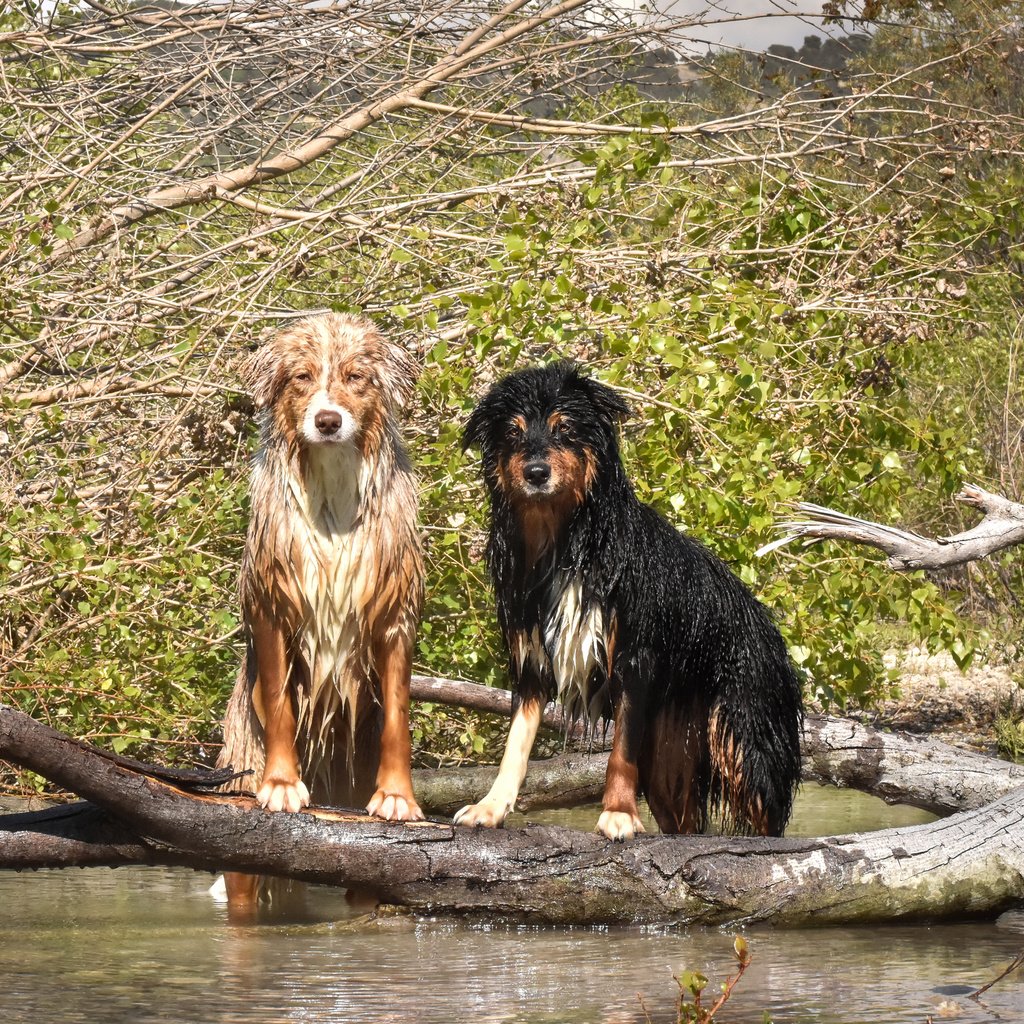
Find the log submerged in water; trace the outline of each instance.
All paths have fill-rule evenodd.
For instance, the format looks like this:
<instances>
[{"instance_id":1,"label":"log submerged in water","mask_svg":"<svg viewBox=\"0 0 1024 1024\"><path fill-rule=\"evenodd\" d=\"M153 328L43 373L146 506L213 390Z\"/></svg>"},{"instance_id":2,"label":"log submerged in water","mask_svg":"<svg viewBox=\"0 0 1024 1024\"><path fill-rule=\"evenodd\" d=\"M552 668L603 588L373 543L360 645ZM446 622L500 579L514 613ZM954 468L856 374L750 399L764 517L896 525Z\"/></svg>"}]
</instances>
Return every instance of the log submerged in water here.
<instances>
[{"instance_id":1,"label":"log submerged in water","mask_svg":"<svg viewBox=\"0 0 1024 1024\"><path fill-rule=\"evenodd\" d=\"M231 868L372 890L384 901L422 912L471 913L554 924L643 923L685 924L766 921L781 925L832 924L997 912L1024 894L1024 789L1016 789L990 804L929 825L860 835L814 839L761 839L709 836L641 836L626 845L611 843L601 836L552 826L479 831L443 823L391 824L337 812L267 813L245 798L190 794L167 781L116 763L8 707L0 706L0 755L86 797L94 807L67 811L63 826L54 814L34 824L30 815L0 820L0 867L21 868L80 864L168 863L212 870Z\"/></svg>"}]
</instances>

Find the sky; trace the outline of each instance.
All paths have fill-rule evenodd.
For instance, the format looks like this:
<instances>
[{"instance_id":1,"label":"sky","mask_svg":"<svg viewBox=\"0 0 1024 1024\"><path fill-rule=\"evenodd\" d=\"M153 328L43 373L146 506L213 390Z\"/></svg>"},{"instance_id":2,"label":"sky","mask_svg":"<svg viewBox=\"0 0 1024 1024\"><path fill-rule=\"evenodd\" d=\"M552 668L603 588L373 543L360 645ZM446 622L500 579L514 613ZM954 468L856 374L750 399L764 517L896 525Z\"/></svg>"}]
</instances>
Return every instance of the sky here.
<instances>
[{"instance_id":1,"label":"sky","mask_svg":"<svg viewBox=\"0 0 1024 1024\"><path fill-rule=\"evenodd\" d=\"M652 8L659 13L659 20L665 15L677 19L703 16L703 20L716 23L686 30L676 42L676 48L684 53L689 48L703 53L710 44L762 51L772 44L786 44L799 48L807 35L827 36L844 34L840 25L822 26L820 16L824 0L611 0L620 7L633 12L642 20ZM44 13L53 0L43 0ZM757 15L772 15L768 19ZM178 0L187 4L192 0Z\"/></svg>"},{"instance_id":2,"label":"sky","mask_svg":"<svg viewBox=\"0 0 1024 1024\"><path fill-rule=\"evenodd\" d=\"M686 30L684 34L694 48L704 50L709 43L762 51L772 44L786 44L799 48L807 35L827 36L844 34L840 25L823 26L821 22L822 0L691 0L656 0L651 4L636 0L617 0L622 7L638 12L653 5L661 14L676 18L704 16L704 20L718 23ZM773 17L747 20L753 16L767 14ZM680 43L679 49L687 48Z\"/></svg>"}]
</instances>

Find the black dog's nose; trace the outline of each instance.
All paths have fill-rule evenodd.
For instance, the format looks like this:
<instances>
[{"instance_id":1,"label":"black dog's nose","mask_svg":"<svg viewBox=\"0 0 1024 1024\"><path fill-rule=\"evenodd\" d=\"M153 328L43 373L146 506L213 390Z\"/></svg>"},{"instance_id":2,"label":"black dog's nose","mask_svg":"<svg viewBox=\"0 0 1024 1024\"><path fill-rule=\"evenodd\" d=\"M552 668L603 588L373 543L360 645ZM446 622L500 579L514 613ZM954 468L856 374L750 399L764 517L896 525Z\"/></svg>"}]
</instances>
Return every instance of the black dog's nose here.
<instances>
[{"instance_id":1,"label":"black dog's nose","mask_svg":"<svg viewBox=\"0 0 1024 1024\"><path fill-rule=\"evenodd\" d=\"M531 484L537 486L541 486L550 480L551 472L550 466L546 462L540 461L533 461L526 464L523 470L523 475L526 481Z\"/></svg>"},{"instance_id":2,"label":"black dog's nose","mask_svg":"<svg viewBox=\"0 0 1024 1024\"><path fill-rule=\"evenodd\" d=\"M341 414L333 410L323 410L315 413L314 422L316 427L320 433L326 436L330 436L336 433L340 428L342 424L342 418Z\"/></svg>"}]
</instances>

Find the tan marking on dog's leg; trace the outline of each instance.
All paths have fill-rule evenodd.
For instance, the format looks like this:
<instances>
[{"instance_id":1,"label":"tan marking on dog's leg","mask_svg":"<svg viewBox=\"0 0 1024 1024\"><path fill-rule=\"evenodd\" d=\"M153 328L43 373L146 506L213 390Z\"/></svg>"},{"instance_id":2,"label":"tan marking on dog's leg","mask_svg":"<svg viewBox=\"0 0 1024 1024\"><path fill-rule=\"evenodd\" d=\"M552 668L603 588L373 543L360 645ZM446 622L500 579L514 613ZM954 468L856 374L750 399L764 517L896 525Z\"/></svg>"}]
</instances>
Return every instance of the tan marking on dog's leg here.
<instances>
[{"instance_id":1,"label":"tan marking on dog's leg","mask_svg":"<svg viewBox=\"0 0 1024 1024\"><path fill-rule=\"evenodd\" d=\"M409 702L412 639L399 638L374 643L374 658L381 684L384 718L380 744L380 757L376 783L377 788L367 805L367 812L390 821L422 820L424 816L414 797L411 776L411 745L409 721Z\"/></svg>"},{"instance_id":2,"label":"tan marking on dog's leg","mask_svg":"<svg viewBox=\"0 0 1024 1024\"><path fill-rule=\"evenodd\" d=\"M603 802L603 811L598 820L597 830L613 841L631 839L635 833L645 831L639 818L637 802L638 772L636 763L628 759L624 752L628 708L624 696L617 711L614 737L607 768Z\"/></svg>"},{"instance_id":3,"label":"tan marking on dog's leg","mask_svg":"<svg viewBox=\"0 0 1024 1024\"><path fill-rule=\"evenodd\" d=\"M526 775L529 757L542 716L543 704L538 698L521 702L512 720L497 778L486 796L476 804L463 807L454 817L455 824L499 827L514 807L519 790Z\"/></svg>"},{"instance_id":4,"label":"tan marking on dog's leg","mask_svg":"<svg viewBox=\"0 0 1024 1024\"><path fill-rule=\"evenodd\" d=\"M264 727L265 761L262 783L257 793L257 801L268 810L297 812L310 803L309 792L300 779L296 740L296 716L288 673L288 662L284 635L265 616L259 615L250 623L256 660L259 695Z\"/></svg>"}]
</instances>

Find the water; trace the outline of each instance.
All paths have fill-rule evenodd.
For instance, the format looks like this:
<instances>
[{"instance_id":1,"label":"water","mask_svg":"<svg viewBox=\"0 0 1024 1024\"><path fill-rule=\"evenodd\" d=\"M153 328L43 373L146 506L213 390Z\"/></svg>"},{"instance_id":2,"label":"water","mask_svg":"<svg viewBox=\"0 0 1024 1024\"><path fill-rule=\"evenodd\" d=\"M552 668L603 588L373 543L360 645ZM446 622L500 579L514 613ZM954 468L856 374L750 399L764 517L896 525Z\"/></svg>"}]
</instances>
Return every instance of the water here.
<instances>
[{"instance_id":1,"label":"water","mask_svg":"<svg viewBox=\"0 0 1024 1024\"><path fill-rule=\"evenodd\" d=\"M538 929L392 917L372 924L355 917L340 891L316 888L302 921L241 927L227 925L225 910L206 895L212 877L183 870L141 869L0 873L0 1018L4 1024L198 1022L277 1024L281 1022L578 1022L643 1023L646 1011L654 1023L675 1021L675 972L698 969L711 978L710 997L733 967L730 952L734 930ZM977 1002L938 990L951 986L973 989L994 978L1024 946L1024 924L1013 927L979 922L953 925L788 931L757 928L745 932L755 960L719 1019L725 1024L754 1024L767 1009L777 1021L822 1024L923 1024L929 1016L963 1022L1024 1021L1024 974L1004 979ZM804 787L793 826L793 835L915 823L930 816L908 808L891 808L863 794ZM597 809L529 814L531 820L577 818L592 829Z\"/></svg>"}]
</instances>

